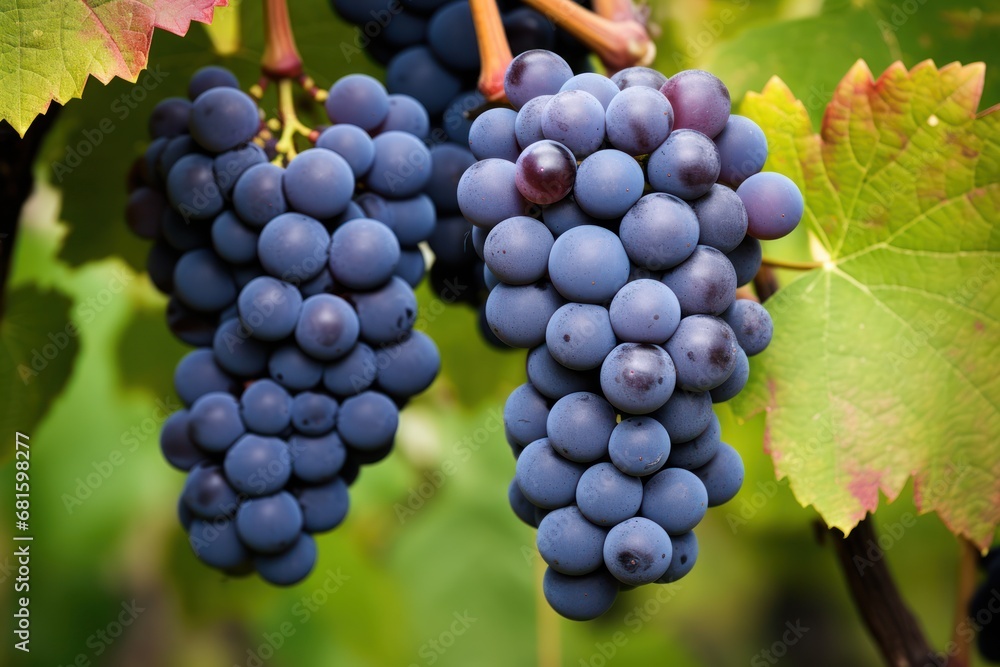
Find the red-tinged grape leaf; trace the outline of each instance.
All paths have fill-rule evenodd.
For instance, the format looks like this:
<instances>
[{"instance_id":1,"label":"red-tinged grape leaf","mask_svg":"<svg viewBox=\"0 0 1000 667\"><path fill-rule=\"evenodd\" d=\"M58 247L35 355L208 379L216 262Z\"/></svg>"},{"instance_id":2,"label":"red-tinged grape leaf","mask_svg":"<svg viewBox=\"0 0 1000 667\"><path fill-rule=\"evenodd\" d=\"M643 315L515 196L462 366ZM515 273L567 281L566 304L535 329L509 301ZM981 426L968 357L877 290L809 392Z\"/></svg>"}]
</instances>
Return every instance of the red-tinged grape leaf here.
<instances>
[{"instance_id":1,"label":"red-tinged grape leaf","mask_svg":"<svg viewBox=\"0 0 1000 667\"><path fill-rule=\"evenodd\" d=\"M146 66L154 28L159 28L181 35L186 34L191 21L210 22L215 6L225 6L229 0L14 0L13 5L0 13L0 115L22 136L37 115L46 112L52 101L62 104L81 95L90 75L106 85L115 76L134 82Z\"/></svg>"},{"instance_id":2,"label":"red-tinged grape leaf","mask_svg":"<svg viewBox=\"0 0 1000 667\"><path fill-rule=\"evenodd\" d=\"M753 360L752 382L733 404L742 417L767 410L766 444L779 478L787 477L799 502L814 506L829 525L848 531L879 505L879 493L893 501L912 475L917 509L937 513L951 530L986 548L1000 519L1000 203L1000 112L995 108L976 116L984 83L983 64L937 68L928 60L908 71L897 62L875 81L866 64L860 60L840 83L824 115L821 133L815 135L805 107L780 80L772 79L760 94L748 94L740 110L763 127L772 150L766 168L787 174L803 191L807 205L803 223L813 237L820 266L797 277L766 303L776 326L771 348Z\"/></svg>"}]
</instances>

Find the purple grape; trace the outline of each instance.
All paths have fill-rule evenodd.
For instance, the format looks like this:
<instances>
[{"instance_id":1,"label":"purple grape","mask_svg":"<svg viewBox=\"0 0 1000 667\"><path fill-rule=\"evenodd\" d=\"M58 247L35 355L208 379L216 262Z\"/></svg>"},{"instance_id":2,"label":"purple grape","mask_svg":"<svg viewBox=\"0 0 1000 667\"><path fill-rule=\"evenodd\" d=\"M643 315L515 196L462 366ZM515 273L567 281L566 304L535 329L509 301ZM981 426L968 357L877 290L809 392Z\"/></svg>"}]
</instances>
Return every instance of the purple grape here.
<instances>
[{"instance_id":1,"label":"purple grape","mask_svg":"<svg viewBox=\"0 0 1000 667\"><path fill-rule=\"evenodd\" d=\"M689 471L679 468L669 468L654 475L644 487L642 505L640 509L640 515L657 523L670 535L686 533L699 524L706 514L708 506L708 495L704 485L698 477Z\"/></svg>"},{"instance_id":2,"label":"purple grape","mask_svg":"<svg viewBox=\"0 0 1000 667\"><path fill-rule=\"evenodd\" d=\"M547 324L550 318L564 302L558 291L549 282L541 282L530 285L510 286L502 283L490 292L486 305L486 315L491 331L502 341L511 347L532 348L544 342Z\"/></svg>"},{"instance_id":3,"label":"purple grape","mask_svg":"<svg viewBox=\"0 0 1000 667\"><path fill-rule=\"evenodd\" d=\"M737 348L737 361L733 373L721 384L710 391L711 398L714 403L718 403L728 401L740 393L748 381L750 372L749 361L746 352L741 348Z\"/></svg>"},{"instance_id":4,"label":"purple grape","mask_svg":"<svg viewBox=\"0 0 1000 667\"><path fill-rule=\"evenodd\" d=\"M543 593L548 603L557 613L571 620L585 621L596 619L610 609L614 603L619 591L619 583L603 568L589 574L581 576L563 575L550 567L546 570L543 580Z\"/></svg>"},{"instance_id":5,"label":"purple grape","mask_svg":"<svg viewBox=\"0 0 1000 667\"><path fill-rule=\"evenodd\" d=\"M529 204L517 189L515 164L501 159L492 158L480 161L471 166L462 176L458 186L457 195L459 208L464 216L475 225L489 229L507 218L523 215L529 208Z\"/></svg>"},{"instance_id":6,"label":"purple grape","mask_svg":"<svg viewBox=\"0 0 1000 667\"><path fill-rule=\"evenodd\" d=\"M661 271L678 265L693 253L698 242L699 228L697 217L687 203L672 195L661 193L654 193L642 197L623 218L619 232L622 243L630 259L638 265L651 271Z\"/></svg>"},{"instance_id":7,"label":"purple grape","mask_svg":"<svg viewBox=\"0 0 1000 667\"><path fill-rule=\"evenodd\" d=\"M565 198L573 189L576 178L577 164L573 154L567 147L555 141L543 140L530 145L516 159L515 182L518 190L528 201L543 205L553 204Z\"/></svg>"},{"instance_id":8,"label":"purple grape","mask_svg":"<svg viewBox=\"0 0 1000 667\"><path fill-rule=\"evenodd\" d=\"M577 303L569 303L559 308L549 319L546 329L546 344L550 354L561 364L569 369L581 371L598 368L617 343L608 312L603 306Z\"/></svg>"},{"instance_id":9,"label":"purple grape","mask_svg":"<svg viewBox=\"0 0 1000 667\"><path fill-rule=\"evenodd\" d=\"M698 218L700 230L699 244L713 247L724 253L733 252L745 238L748 225L747 213L742 201L733 190L723 185L715 184L707 194L691 202L691 206Z\"/></svg>"},{"instance_id":10,"label":"purple grape","mask_svg":"<svg viewBox=\"0 0 1000 667\"><path fill-rule=\"evenodd\" d=\"M575 505L555 510L547 514L539 524L536 541L539 553L545 562L553 569L563 574L580 576L595 571L603 565L603 546L608 531L589 522Z\"/></svg>"},{"instance_id":11,"label":"purple grape","mask_svg":"<svg viewBox=\"0 0 1000 667\"><path fill-rule=\"evenodd\" d=\"M650 415L659 421L667 430L674 448L679 443L691 441L704 432L711 422L714 416L711 399L707 392L690 392L680 389L676 389L672 396L663 407Z\"/></svg>"},{"instance_id":12,"label":"purple grape","mask_svg":"<svg viewBox=\"0 0 1000 667\"><path fill-rule=\"evenodd\" d=\"M519 487L526 498L538 507L551 509L568 506L572 503L577 494L577 488L585 469L582 464L571 462L559 456L551 447L547 439L539 439L528 445L517 459L516 468L516 479ZM639 493L641 498L641 483Z\"/></svg>"},{"instance_id":13,"label":"purple grape","mask_svg":"<svg viewBox=\"0 0 1000 667\"><path fill-rule=\"evenodd\" d=\"M609 443L609 453L612 461L619 470L626 474L638 477L653 474L665 465L670 451L670 440L666 429L657 421L650 417L632 417L623 420L614 428Z\"/></svg>"},{"instance_id":14,"label":"purple grape","mask_svg":"<svg viewBox=\"0 0 1000 667\"><path fill-rule=\"evenodd\" d=\"M352 74L340 78L330 89L325 104L327 115L334 124L347 123L358 126L364 130L372 130L378 127L385 119L389 112L389 104L388 95L384 86L374 78L361 74Z\"/></svg>"},{"instance_id":15,"label":"purple grape","mask_svg":"<svg viewBox=\"0 0 1000 667\"><path fill-rule=\"evenodd\" d=\"M530 100L519 110L515 123L515 133L518 143L522 149L538 141L545 139L542 129L542 115L545 108L554 95L542 95Z\"/></svg>"},{"instance_id":16,"label":"purple grape","mask_svg":"<svg viewBox=\"0 0 1000 667\"><path fill-rule=\"evenodd\" d=\"M565 82L574 76L572 70L563 58L552 52L539 49L533 49L516 56L508 67L505 75L504 89L508 99L515 109L520 109L530 100L541 95L555 95Z\"/></svg>"},{"instance_id":17,"label":"purple grape","mask_svg":"<svg viewBox=\"0 0 1000 667\"><path fill-rule=\"evenodd\" d=\"M605 109L597 98L583 90L570 90L557 93L546 105L542 111L541 126L545 138L559 142L571 150L578 159L583 159L598 150L604 141L605 135Z\"/></svg>"},{"instance_id":18,"label":"purple grape","mask_svg":"<svg viewBox=\"0 0 1000 667\"><path fill-rule=\"evenodd\" d=\"M610 403L623 412L636 415L647 414L660 408L665 404L674 390L676 378L675 368L671 358L661 347L654 345L630 343L623 343L615 348L604 361L601 370L601 385L603 393Z\"/></svg>"},{"instance_id":19,"label":"purple grape","mask_svg":"<svg viewBox=\"0 0 1000 667\"><path fill-rule=\"evenodd\" d=\"M715 137L715 142L720 154L721 167L719 181L735 189L750 176L761 171L768 155L768 146L766 137L760 127L750 119L739 115L730 115L725 127L719 135Z\"/></svg>"},{"instance_id":20,"label":"purple grape","mask_svg":"<svg viewBox=\"0 0 1000 667\"><path fill-rule=\"evenodd\" d=\"M529 382L516 388L508 397L504 407L503 417L505 433L510 444L523 447L537 440L544 438L546 433L546 423L549 413L548 405L544 397L538 393Z\"/></svg>"},{"instance_id":21,"label":"purple grape","mask_svg":"<svg viewBox=\"0 0 1000 667\"><path fill-rule=\"evenodd\" d=\"M630 269L628 257L617 235L605 228L593 226L581 226L568 231L555 240L551 250L548 263L550 279L562 296L575 302L600 304L608 302L627 282Z\"/></svg>"},{"instance_id":22,"label":"purple grape","mask_svg":"<svg viewBox=\"0 0 1000 667\"><path fill-rule=\"evenodd\" d=\"M658 281L647 279L639 279L628 283L616 294L609 307L611 324L618 339L623 342L646 343L661 345L674 333L681 319L681 309L676 296L666 285Z\"/></svg>"},{"instance_id":23,"label":"purple grape","mask_svg":"<svg viewBox=\"0 0 1000 667\"><path fill-rule=\"evenodd\" d=\"M712 247L699 245L688 259L679 265L667 271L661 281L672 290L679 302L682 316L696 314L721 315L735 300L736 282L735 269L723 253Z\"/></svg>"},{"instance_id":24,"label":"purple grape","mask_svg":"<svg viewBox=\"0 0 1000 667\"><path fill-rule=\"evenodd\" d=\"M618 94L619 89L615 82L605 76L591 72L586 72L574 76L564 83L559 92L571 90L580 90L589 93L599 100L606 111L613 99Z\"/></svg>"},{"instance_id":25,"label":"purple grape","mask_svg":"<svg viewBox=\"0 0 1000 667\"><path fill-rule=\"evenodd\" d=\"M727 257L733 265L737 276L737 285L742 286L753 280L760 268L762 261L762 248L759 240L747 235L734 250L727 253Z\"/></svg>"},{"instance_id":26,"label":"purple grape","mask_svg":"<svg viewBox=\"0 0 1000 667\"><path fill-rule=\"evenodd\" d=\"M656 583L667 584L676 582L688 574L693 568L696 562L699 551L697 539L694 532L692 531L683 534L671 536L672 554L670 566L664 574Z\"/></svg>"},{"instance_id":27,"label":"purple grape","mask_svg":"<svg viewBox=\"0 0 1000 667\"><path fill-rule=\"evenodd\" d=\"M720 168L719 155L714 143L704 134L690 129L677 129L671 133L667 140L650 155L647 167L649 182L652 187L661 192L672 194L686 200L694 200L708 193L717 180Z\"/></svg>"},{"instance_id":28,"label":"purple grape","mask_svg":"<svg viewBox=\"0 0 1000 667\"><path fill-rule=\"evenodd\" d=\"M749 357L760 353L768 346L773 334L773 324L770 314L760 303L747 299L737 299L721 316L728 323L735 333L738 343Z\"/></svg>"},{"instance_id":29,"label":"purple grape","mask_svg":"<svg viewBox=\"0 0 1000 667\"><path fill-rule=\"evenodd\" d=\"M497 158L515 162L520 152L515 133L515 123L517 116L517 112L511 109L501 108L493 108L486 111L477 117L472 124L469 135L469 147L477 159Z\"/></svg>"},{"instance_id":30,"label":"purple grape","mask_svg":"<svg viewBox=\"0 0 1000 667\"><path fill-rule=\"evenodd\" d=\"M616 424L617 414L614 408L601 396L595 393L581 391L566 395L558 400L549 412L546 422L546 429L550 443L554 450L569 460L587 463L598 460L607 455L610 436Z\"/></svg>"},{"instance_id":31,"label":"purple grape","mask_svg":"<svg viewBox=\"0 0 1000 667\"><path fill-rule=\"evenodd\" d=\"M649 67L637 66L633 66L616 72L611 79L621 90L637 87L646 87L658 90L667 82L667 77L661 73Z\"/></svg>"},{"instance_id":32,"label":"purple grape","mask_svg":"<svg viewBox=\"0 0 1000 667\"><path fill-rule=\"evenodd\" d=\"M634 517L615 526L609 533L604 545L604 561L612 575L625 585L638 586L654 582L665 573L670 564L672 556L672 547L670 539L666 532L654 522L642 517Z\"/></svg>"},{"instance_id":33,"label":"purple grape","mask_svg":"<svg viewBox=\"0 0 1000 667\"><path fill-rule=\"evenodd\" d=\"M348 163L356 180L361 178L369 171L374 160L375 150L372 140L368 133L354 125L342 124L329 127L320 134L316 142L317 147L333 151Z\"/></svg>"},{"instance_id":34,"label":"purple grape","mask_svg":"<svg viewBox=\"0 0 1000 667\"><path fill-rule=\"evenodd\" d=\"M735 497L742 485L744 478L744 464L738 452L728 444L722 443L718 452L708 464L693 471L702 481L708 493L708 506L713 507L723 504Z\"/></svg>"},{"instance_id":35,"label":"purple grape","mask_svg":"<svg viewBox=\"0 0 1000 667\"><path fill-rule=\"evenodd\" d=\"M552 234L540 221L524 216L517 216L503 221L491 230L486 238L483 249L483 256L489 269L502 281L510 285L527 285L543 278L547 270L549 254L554 241Z\"/></svg>"},{"instance_id":36,"label":"purple grape","mask_svg":"<svg viewBox=\"0 0 1000 667\"><path fill-rule=\"evenodd\" d=\"M761 172L746 179L736 191L746 208L748 217L748 235L761 240L773 240L787 235L793 231L801 219L804 209L804 203L802 195L795 183L785 176L775 172Z\"/></svg>"},{"instance_id":37,"label":"purple grape","mask_svg":"<svg viewBox=\"0 0 1000 667\"><path fill-rule=\"evenodd\" d=\"M643 494L642 482L638 478L624 474L611 463L603 462L591 466L581 475L576 491L576 501L580 510L587 519L596 525L608 527L614 526L634 516L639 510Z\"/></svg>"},{"instance_id":38,"label":"purple grape","mask_svg":"<svg viewBox=\"0 0 1000 667\"><path fill-rule=\"evenodd\" d=\"M729 325L721 318L698 314L683 318L676 332L667 342L665 348L676 366L677 386L688 391L708 391L722 384L734 370L736 362L738 345L736 337Z\"/></svg>"},{"instance_id":39,"label":"purple grape","mask_svg":"<svg viewBox=\"0 0 1000 667\"><path fill-rule=\"evenodd\" d=\"M709 73L702 70L685 70L674 75L660 89L673 106L676 120L675 127L696 130L712 138L719 134L725 128L730 114L731 102L729 91L720 79Z\"/></svg>"},{"instance_id":40,"label":"purple grape","mask_svg":"<svg viewBox=\"0 0 1000 667\"><path fill-rule=\"evenodd\" d=\"M642 197L645 181L642 168L634 158L618 150L607 149L598 151L584 160L577 171L575 199L583 211L592 216L605 220L620 218Z\"/></svg>"},{"instance_id":41,"label":"purple grape","mask_svg":"<svg viewBox=\"0 0 1000 667\"><path fill-rule=\"evenodd\" d=\"M665 141L673 128L673 111L669 101L656 90L646 87L634 87L620 91L607 108L606 121L608 139L614 147L630 155L637 156L651 153Z\"/></svg>"}]
</instances>

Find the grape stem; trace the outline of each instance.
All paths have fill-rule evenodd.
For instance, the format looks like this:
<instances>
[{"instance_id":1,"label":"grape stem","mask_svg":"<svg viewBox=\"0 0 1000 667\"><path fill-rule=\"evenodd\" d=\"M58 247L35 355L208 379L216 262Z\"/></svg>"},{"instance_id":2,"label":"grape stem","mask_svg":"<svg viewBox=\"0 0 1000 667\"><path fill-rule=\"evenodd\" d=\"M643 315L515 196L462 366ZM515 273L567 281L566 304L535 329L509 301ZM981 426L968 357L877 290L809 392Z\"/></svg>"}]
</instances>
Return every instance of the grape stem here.
<instances>
[{"instance_id":1,"label":"grape stem","mask_svg":"<svg viewBox=\"0 0 1000 667\"><path fill-rule=\"evenodd\" d=\"M276 83L278 98L277 124L272 120L267 123L265 130L269 132L280 133L275 149L277 154L272 163L280 165L296 157L295 135L302 135L314 142L319 133L301 122L296 111L293 85L298 84L316 102L324 101L327 93L317 87L313 79L304 73L303 62L298 50L292 28L286 0L264 0L264 17L265 47L261 62L262 77L258 83L251 87L250 93L259 103L270 82Z\"/></svg>"},{"instance_id":2,"label":"grape stem","mask_svg":"<svg viewBox=\"0 0 1000 667\"><path fill-rule=\"evenodd\" d=\"M267 77L276 80L301 77L303 70L303 63L297 48L287 7L286 0L264 0L264 14L265 48L261 61L261 69Z\"/></svg>"},{"instance_id":3,"label":"grape stem","mask_svg":"<svg viewBox=\"0 0 1000 667\"><path fill-rule=\"evenodd\" d=\"M636 18L636 10L632 0L593 0L593 8L595 13L604 18L614 21L621 21L632 20Z\"/></svg>"},{"instance_id":4,"label":"grape stem","mask_svg":"<svg viewBox=\"0 0 1000 667\"><path fill-rule=\"evenodd\" d=\"M616 20L606 18L577 4L572 0L524 0L526 4L542 13L554 23L568 32L598 55L610 73L635 65L648 65L655 59L656 48L644 25L633 17ZM608 11L616 11L620 2L608 0L604 9Z\"/></svg>"},{"instance_id":5,"label":"grape stem","mask_svg":"<svg viewBox=\"0 0 1000 667\"><path fill-rule=\"evenodd\" d=\"M478 85L479 90L489 102L506 101L504 86L505 73L513 57L502 22L501 14L495 0L469 0L480 54L481 70Z\"/></svg>"},{"instance_id":6,"label":"grape stem","mask_svg":"<svg viewBox=\"0 0 1000 667\"><path fill-rule=\"evenodd\" d=\"M966 633L969 613L968 606L976 588L976 572L980 556L979 551L975 545L966 539L959 537L960 554L954 616L954 626L952 630L952 640L949 646L955 650L948 658L947 667L968 667L971 663L971 644Z\"/></svg>"},{"instance_id":7,"label":"grape stem","mask_svg":"<svg viewBox=\"0 0 1000 667\"><path fill-rule=\"evenodd\" d=\"M803 271L806 271L822 267L824 264L814 261L802 262L764 257L761 262L763 266L774 268Z\"/></svg>"},{"instance_id":8,"label":"grape stem","mask_svg":"<svg viewBox=\"0 0 1000 667\"><path fill-rule=\"evenodd\" d=\"M869 632L882 655L887 667L924 667L928 665L941 665L940 657L930 646L916 618L901 596L887 564L885 554L878 541L871 515L867 515L846 537L839 529L821 529L820 534L830 537L851 596Z\"/></svg>"},{"instance_id":9,"label":"grape stem","mask_svg":"<svg viewBox=\"0 0 1000 667\"><path fill-rule=\"evenodd\" d=\"M283 79L277 82L279 103L278 112L280 121L282 125L280 137L275 147L278 154L274 161L275 164L281 164L283 159L290 160L296 156L297 152L294 139L296 134L300 134L314 141L314 131L300 121L296 112L294 98L293 81L289 79Z\"/></svg>"}]
</instances>

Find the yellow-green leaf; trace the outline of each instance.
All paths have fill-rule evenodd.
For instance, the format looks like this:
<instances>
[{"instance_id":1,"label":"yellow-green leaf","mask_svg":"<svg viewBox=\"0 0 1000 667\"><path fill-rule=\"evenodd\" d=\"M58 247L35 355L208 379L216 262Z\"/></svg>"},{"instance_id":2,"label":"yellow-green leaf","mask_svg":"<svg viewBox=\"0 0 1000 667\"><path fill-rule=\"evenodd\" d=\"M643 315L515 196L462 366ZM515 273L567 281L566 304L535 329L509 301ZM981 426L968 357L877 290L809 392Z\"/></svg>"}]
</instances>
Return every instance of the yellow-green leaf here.
<instances>
[{"instance_id":1,"label":"yellow-green leaf","mask_svg":"<svg viewBox=\"0 0 1000 667\"><path fill-rule=\"evenodd\" d=\"M134 82L146 64L154 27L182 35L186 33L191 21L210 22L215 7L225 5L228 0L11 0L10 6L0 12L0 119L5 120L22 136L37 115L46 111L52 101L62 104L81 95L90 75L106 85L115 76Z\"/></svg>"},{"instance_id":2,"label":"yellow-green leaf","mask_svg":"<svg viewBox=\"0 0 1000 667\"><path fill-rule=\"evenodd\" d=\"M1000 113L977 114L984 78L983 64L936 66L928 60L909 71L895 63L877 80L860 60L840 83L824 115L821 134L814 134L806 109L780 80L772 79L761 94L748 94L740 111L758 122L768 136L771 154L767 168L785 173L801 187L808 205L803 221L815 239L821 266L788 283L767 304L776 325L771 349L754 360L754 379L734 405L743 416L767 410L767 443L779 477L786 477L801 504L814 506L828 524L848 531L879 504L879 492L894 500L912 476L916 504L921 511L936 511L951 530L987 547L1000 520L1000 207Z\"/></svg>"}]
</instances>

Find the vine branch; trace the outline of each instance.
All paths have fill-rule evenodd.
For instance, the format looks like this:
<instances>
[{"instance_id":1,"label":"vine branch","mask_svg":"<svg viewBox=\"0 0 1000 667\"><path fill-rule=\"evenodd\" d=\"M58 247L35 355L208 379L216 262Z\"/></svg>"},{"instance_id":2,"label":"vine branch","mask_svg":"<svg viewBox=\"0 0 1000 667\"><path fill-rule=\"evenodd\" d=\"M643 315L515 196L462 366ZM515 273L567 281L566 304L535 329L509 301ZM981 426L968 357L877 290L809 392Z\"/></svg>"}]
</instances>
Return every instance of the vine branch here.
<instances>
[{"instance_id":1,"label":"vine branch","mask_svg":"<svg viewBox=\"0 0 1000 667\"><path fill-rule=\"evenodd\" d=\"M828 530L852 599L888 667L924 667L929 664L939 664L937 654L930 646L916 618L901 596L886 562L885 553L879 545L870 514L846 536L838 529Z\"/></svg>"}]
</instances>

